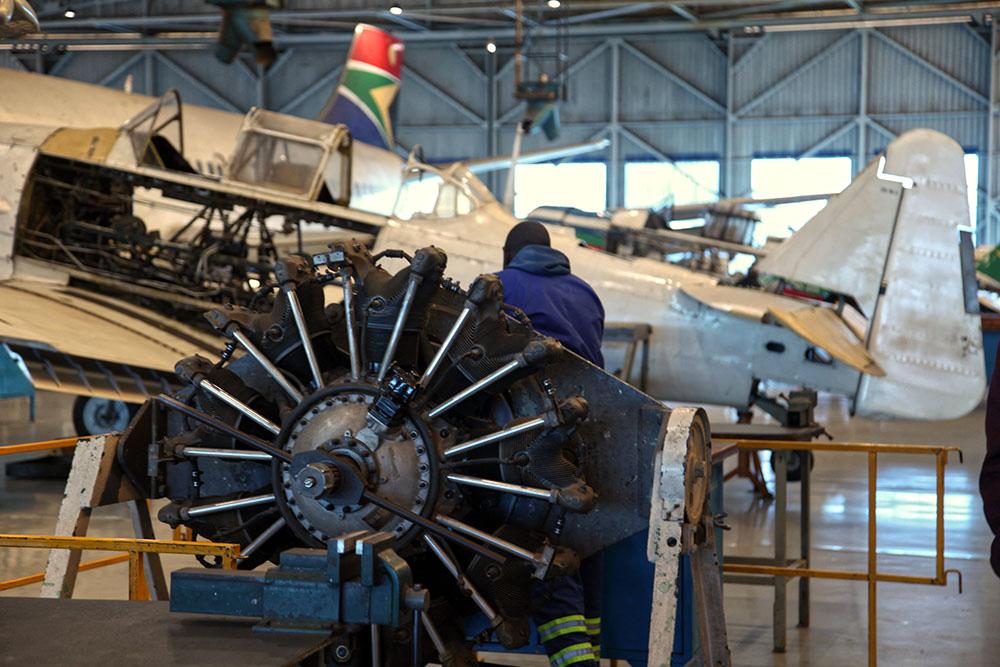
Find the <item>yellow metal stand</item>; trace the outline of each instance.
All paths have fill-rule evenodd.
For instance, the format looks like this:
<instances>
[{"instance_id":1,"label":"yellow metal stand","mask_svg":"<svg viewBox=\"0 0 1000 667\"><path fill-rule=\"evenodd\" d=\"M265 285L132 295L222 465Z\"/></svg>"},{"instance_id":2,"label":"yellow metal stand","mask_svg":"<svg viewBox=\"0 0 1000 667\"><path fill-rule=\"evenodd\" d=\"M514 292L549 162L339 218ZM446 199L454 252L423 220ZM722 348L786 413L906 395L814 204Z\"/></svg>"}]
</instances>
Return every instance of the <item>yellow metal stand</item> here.
<instances>
[{"instance_id":1,"label":"yellow metal stand","mask_svg":"<svg viewBox=\"0 0 1000 667\"><path fill-rule=\"evenodd\" d=\"M962 453L960 448L949 446L847 442L792 442L780 440L734 440L741 450L751 451L764 450L824 451L844 453L867 453L868 473L868 562L867 571L850 571L728 563L724 564L724 572L731 573L765 575L777 577L805 577L860 581L868 581L868 664L873 667L877 664L877 582L883 582L946 586L949 573L957 573L960 594L962 590L962 579L960 570L944 568L944 472L950 453L956 452L962 462ZM882 573L877 570L877 524L876 511L878 454L930 455L935 457L936 467L936 547L934 576L917 576Z\"/></svg>"},{"instance_id":2,"label":"yellow metal stand","mask_svg":"<svg viewBox=\"0 0 1000 667\"><path fill-rule=\"evenodd\" d=\"M81 569L93 569L100 562L106 565L129 560L129 600L149 599L149 593L145 580L142 553L203 555L220 557L223 569L236 569L241 547L236 544L124 538L105 538L0 534L0 547L61 549L111 551L126 551L128 556L104 559L88 563L90 567ZM41 573L0 583L0 591L41 581L45 573Z\"/></svg>"},{"instance_id":3,"label":"yellow metal stand","mask_svg":"<svg viewBox=\"0 0 1000 667\"><path fill-rule=\"evenodd\" d=\"M51 536L0 534L0 547L25 547L46 548L51 551L47 571L0 582L0 592L52 579L60 597L70 597L77 572L129 562L129 600L163 599L166 591L157 555L165 553L216 556L220 558L223 568L235 570L239 557L240 545L193 541L190 532L175 531L173 540L152 540L152 528L149 518L148 500L141 500L115 470L113 453L117 435L111 434L89 438L67 438L0 447L0 456L83 446L76 454L92 446L94 459L79 464L74 458L75 472L84 476L76 490L73 471L67 488L73 487L77 492L71 493L73 504L64 503L60 511L60 524L76 533L86 532L89 521L89 513L94 507L121 502L128 502L139 538L95 538L78 535ZM124 551L121 555L80 563L80 555L83 550ZM53 566L52 554L64 549L69 551L69 559ZM80 472L85 464L89 470Z\"/></svg>"},{"instance_id":4,"label":"yellow metal stand","mask_svg":"<svg viewBox=\"0 0 1000 667\"><path fill-rule=\"evenodd\" d=\"M4 456L41 451L46 451L64 448L74 448L81 439L76 437L71 437L23 444L4 446L0 446L0 456Z\"/></svg>"}]
</instances>

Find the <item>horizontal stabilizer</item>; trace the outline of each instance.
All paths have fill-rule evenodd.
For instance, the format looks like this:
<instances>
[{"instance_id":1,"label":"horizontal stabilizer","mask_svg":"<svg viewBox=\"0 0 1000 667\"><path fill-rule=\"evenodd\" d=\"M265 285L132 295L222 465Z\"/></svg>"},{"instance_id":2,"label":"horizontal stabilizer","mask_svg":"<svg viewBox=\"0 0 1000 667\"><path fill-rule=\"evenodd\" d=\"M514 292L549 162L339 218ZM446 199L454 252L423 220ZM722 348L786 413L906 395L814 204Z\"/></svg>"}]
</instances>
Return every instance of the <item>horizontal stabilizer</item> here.
<instances>
[{"instance_id":1,"label":"horizontal stabilizer","mask_svg":"<svg viewBox=\"0 0 1000 667\"><path fill-rule=\"evenodd\" d=\"M845 321L831 308L819 306L811 306L794 310L772 309L768 312L773 318L805 339L830 353L835 358L863 373L882 378L886 373L866 349Z\"/></svg>"},{"instance_id":2,"label":"horizontal stabilizer","mask_svg":"<svg viewBox=\"0 0 1000 667\"><path fill-rule=\"evenodd\" d=\"M843 318L831 308L762 291L715 285L682 286L684 293L707 306L729 314L757 321L775 321L793 331L803 339L824 350L837 360L865 374L880 377L886 373L865 348L862 342Z\"/></svg>"}]
</instances>

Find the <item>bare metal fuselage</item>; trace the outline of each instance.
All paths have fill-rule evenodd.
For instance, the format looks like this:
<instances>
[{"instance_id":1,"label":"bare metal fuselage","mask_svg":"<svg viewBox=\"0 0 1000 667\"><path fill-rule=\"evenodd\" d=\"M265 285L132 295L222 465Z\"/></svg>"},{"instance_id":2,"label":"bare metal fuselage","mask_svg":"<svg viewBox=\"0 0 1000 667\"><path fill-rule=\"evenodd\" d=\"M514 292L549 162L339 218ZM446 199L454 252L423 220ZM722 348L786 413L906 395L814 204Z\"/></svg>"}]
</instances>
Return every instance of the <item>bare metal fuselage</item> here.
<instances>
[{"instance_id":1,"label":"bare metal fuselage","mask_svg":"<svg viewBox=\"0 0 1000 667\"><path fill-rule=\"evenodd\" d=\"M813 307L793 298L716 286L713 278L657 261L623 258L580 246L570 230L552 226L553 244L568 255L575 272L595 287L611 320L652 324L650 393L670 401L747 406L758 380L772 380L834 391L852 397L859 413L924 418L947 418L962 415L978 403L985 385L977 318L961 310L961 277L954 231L969 224L960 159L954 168L955 144L945 136L927 132L889 154L894 169L911 171L919 186L904 194L867 172L805 228L824 231L811 246L813 253L830 249L816 264L821 269L849 264L843 259L877 238L886 240L883 255L871 260L885 277L896 276L867 316L873 328L848 342L843 333L819 330L795 331L778 323L782 315ZM432 215L404 220L386 216L377 241L378 248L417 248L437 244L449 254L449 273L467 284L477 275L498 270L504 237L517 220L488 194L474 196L471 211L463 215ZM36 126L106 127L119 125L154 101L150 98L58 79L0 70L0 124L29 123ZM352 147L351 208L387 215L395 205L402 181L402 161L392 153L354 142ZM220 174L239 132L243 116L194 106L184 106L185 157L203 174ZM817 348L832 348L839 344L853 345L891 370L888 377L874 377L839 359L811 353ZM884 219L884 209L901 210L888 226L872 223L872 239L853 227L839 234L840 219L874 214L872 210L851 208L859 191ZM934 301L921 302L919 266L924 267L933 264L923 283L936 289ZM7 227L0 232L13 236L12 216L5 216Z\"/></svg>"}]
</instances>

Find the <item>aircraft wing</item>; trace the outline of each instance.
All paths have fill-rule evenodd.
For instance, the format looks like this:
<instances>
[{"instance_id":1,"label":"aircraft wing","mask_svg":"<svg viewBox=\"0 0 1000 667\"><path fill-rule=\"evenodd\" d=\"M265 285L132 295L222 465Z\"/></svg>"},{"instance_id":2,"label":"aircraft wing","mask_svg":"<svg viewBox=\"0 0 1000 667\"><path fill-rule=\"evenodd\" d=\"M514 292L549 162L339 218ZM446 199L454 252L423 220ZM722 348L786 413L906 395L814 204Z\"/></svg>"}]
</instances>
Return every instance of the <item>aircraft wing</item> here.
<instances>
[{"instance_id":1,"label":"aircraft wing","mask_svg":"<svg viewBox=\"0 0 1000 667\"><path fill-rule=\"evenodd\" d=\"M843 363L867 375L883 377L886 373L864 346L863 342L844 318L831 308L761 291L715 285L690 285L681 288L684 293L709 307L737 316L758 321L770 319L793 331L807 341L821 348Z\"/></svg>"},{"instance_id":2,"label":"aircraft wing","mask_svg":"<svg viewBox=\"0 0 1000 667\"><path fill-rule=\"evenodd\" d=\"M714 248L736 254L747 254L762 258L768 253L764 249L728 241L670 230L644 230L634 230L639 234L669 242L703 247Z\"/></svg>"},{"instance_id":3,"label":"aircraft wing","mask_svg":"<svg viewBox=\"0 0 1000 667\"><path fill-rule=\"evenodd\" d=\"M518 164L528 164L567 158L603 150L611 143L607 138L603 139L529 151L522 152L517 161ZM469 160L465 163L471 173L481 173L510 168L512 155L501 155Z\"/></svg>"},{"instance_id":4,"label":"aircraft wing","mask_svg":"<svg viewBox=\"0 0 1000 667\"><path fill-rule=\"evenodd\" d=\"M627 214L623 219L616 216L610 220L603 216L584 215L560 209L547 207L538 207L529 214L530 218L579 230L604 234L611 231L618 231L654 241L704 248L714 248L735 254L741 253L761 257L766 255L766 250L746 245L674 230L660 229L648 229L644 227L621 224L621 219L628 220L632 217Z\"/></svg>"},{"instance_id":5,"label":"aircraft wing","mask_svg":"<svg viewBox=\"0 0 1000 667\"><path fill-rule=\"evenodd\" d=\"M216 355L223 344L220 340L179 323L168 320L154 312L99 293L53 283L21 279L0 282L0 341L24 360L36 388L78 395L91 395L140 403L148 395L169 391L176 382L173 371L177 359L194 354Z\"/></svg>"}]
</instances>

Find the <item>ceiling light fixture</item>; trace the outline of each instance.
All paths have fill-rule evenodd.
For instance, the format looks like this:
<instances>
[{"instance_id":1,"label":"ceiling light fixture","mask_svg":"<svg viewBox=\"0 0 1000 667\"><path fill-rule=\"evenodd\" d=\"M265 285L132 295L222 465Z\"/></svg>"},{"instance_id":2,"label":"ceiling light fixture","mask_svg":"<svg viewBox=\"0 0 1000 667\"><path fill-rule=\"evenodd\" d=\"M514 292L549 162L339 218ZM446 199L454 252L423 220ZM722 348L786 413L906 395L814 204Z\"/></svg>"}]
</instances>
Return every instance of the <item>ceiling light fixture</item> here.
<instances>
[{"instance_id":1,"label":"ceiling light fixture","mask_svg":"<svg viewBox=\"0 0 1000 667\"><path fill-rule=\"evenodd\" d=\"M559 0L547 0L547 6L552 9L558 9L561 5L561 1Z\"/></svg>"},{"instance_id":2,"label":"ceiling light fixture","mask_svg":"<svg viewBox=\"0 0 1000 667\"><path fill-rule=\"evenodd\" d=\"M64 12L64 17L68 19L72 19L76 16L76 12L71 8L67 8Z\"/></svg>"},{"instance_id":3,"label":"ceiling light fixture","mask_svg":"<svg viewBox=\"0 0 1000 667\"><path fill-rule=\"evenodd\" d=\"M491 38L486 44L485 48L487 52L491 54L496 53L497 49L496 44Z\"/></svg>"},{"instance_id":4,"label":"ceiling light fixture","mask_svg":"<svg viewBox=\"0 0 1000 667\"><path fill-rule=\"evenodd\" d=\"M398 16L403 14L403 8L397 4L393 4L389 9L390 14Z\"/></svg>"}]
</instances>

